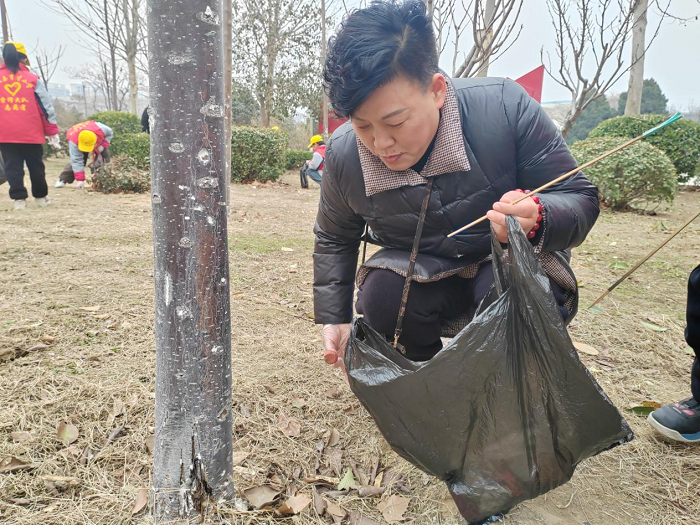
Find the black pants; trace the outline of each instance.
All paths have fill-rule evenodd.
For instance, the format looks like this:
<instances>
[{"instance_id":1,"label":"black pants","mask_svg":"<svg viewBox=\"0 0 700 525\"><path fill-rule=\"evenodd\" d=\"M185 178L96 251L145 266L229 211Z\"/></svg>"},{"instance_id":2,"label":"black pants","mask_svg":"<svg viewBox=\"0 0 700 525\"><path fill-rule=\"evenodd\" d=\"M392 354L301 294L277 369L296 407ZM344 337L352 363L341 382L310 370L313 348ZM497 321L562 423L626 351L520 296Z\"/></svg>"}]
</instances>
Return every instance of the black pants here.
<instances>
[{"instance_id":1,"label":"black pants","mask_svg":"<svg viewBox=\"0 0 700 525\"><path fill-rule=\"evenodd\" d=\"M690 347L694 350L696 357L692 368L691 377L691 389L693 397L700 402L700 265L693 270L690 276L688 286L687 309L686 313L687 317L687 326L685 332L686 341Z\"/></svg>"},{"instance_id":2,"label":"black pants","mask_svg":"<svg viewBox=\"0 0 700 525\"><path fill-rule=\"evenodd\" d=\"M456 275L435 282L425 283L412 282L409 294L400 342L405 348L407 357L415 361L422 361L430 359L442 348L441 335L441 319L456 317L476 308L486 296L494 281L492 266L489 263L482 265L474 279L465 279ZM386 335L388 340L393 340L405 278L389 270L373 269L368 274L358 292L356 308L359 314L363 314L366 322L377 331ZM563 318L567 319L569 312L563 305L566 299L562 288L550 279L553 292Z\"/></svg>"},{"instance_id":3,"label":"black pants","mask_svg":"<svg viewBox=\"0 0 700 525\"><path fill-rule=\"evenodd\" d=\"M101 161L99 156L95 156L95 160L91 165L91 170L93 174L98 168L104 164L109 163L110 159L109 149L105 149L101 154ZM67 164L59 176L59 180L68 184L72 184L75 180L75 175L73 171L72 164ZM90 155L90 153L83 152L84 166L87 167Z\"/></svg>"},{"instance_id":4,"label":"black pants","mask_svg":"<svg viewBox=\"0 0 700 525\"><path fill-rule=\"evenodd\" d=\"M48 187L45 176L45 167L42 159L43 155L43 144L23 144L1 143L0 148L3 158L6 178L10 186L9 193L12 200L26 199L29 195L24 185L24 164L26 163L30 176L32 191L32 195L36 198L42 198L48 196Z\"/></svg>"}]
</instances>

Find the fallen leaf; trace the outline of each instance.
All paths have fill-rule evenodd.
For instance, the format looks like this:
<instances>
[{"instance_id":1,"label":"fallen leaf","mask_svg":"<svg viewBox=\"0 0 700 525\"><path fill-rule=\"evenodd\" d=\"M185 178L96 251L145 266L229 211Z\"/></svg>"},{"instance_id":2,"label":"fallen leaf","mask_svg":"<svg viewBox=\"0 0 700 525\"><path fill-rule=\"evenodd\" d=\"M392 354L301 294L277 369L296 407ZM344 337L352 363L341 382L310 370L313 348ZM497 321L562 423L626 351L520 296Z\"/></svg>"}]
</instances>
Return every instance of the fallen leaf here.
<instances>
[{"instance_id":1,"label":"fallen leaf","mask_svg":"<svg viewBox=\"0 0 700 525\"><path fill-rule=\"evenodd\" d=\"M625 410L638 416L645 417L655 410L663 406L659 403L650 401L645 401L637 405L633 405Z\"/></svg>"},{"instance_id":2,"label":"fallen leaf","mask_svg":"<svg viewBox=\"0 0 700 525\"><path fill-rule=\"evenodd\" d=\"M349 513L350 515L350 525L381 525L380 523L368 517L364 516L358 511L351 510Z\"/></svg>"},{"instance_id":3,"label":"fallen leaf","mask_svg":"<svg viewBox=\"0 0 700 525\"><path fill-rule=\"evenodd\" d=\"M102 320L107 319L110 317L110 314L97 314L92 316L93 318Z\"/></svg>"},{"instance_id":4,"label":"fallen leaf","mask_svg":"<svg viewBox=\"0 0 700 525\"><path fill-rule=\"evenodd\" d=\"M340 476L342 472L342 461L343 451L339 449L333 449L328 452L327 457L328 455L329 464L330 468L334 471L337 476Z\"/></svg>"},{"instance_id":5,"label":"fallen leaf","mask_svg":"<svg viewBox=\"0 0 700 525\"><path fill-rule=\"evenodd\" d=\"M154 453L155 439L155 435L151 435L146 439L145 444L149 455L153 455ZM235 460L235 453L234 456L234 465L236 465Z\"/></svg>"},{"instance_id":6,"label":"fallen leaf","mask_svg":"<svg viewBox=\"0 0 700 525\"><path fill-rule=\"evenodd\" d=\"M614 368L615 366L615 365L607 361L601 359L597 359L596 362L606 367L610 368Z\"/></svg>"},{"instance_id":7,"label":"fallen leaf","mask_svg":"<svg viewBox=\"0 0 700 525\"><path fill-rule=\"evenodd\" d=\"M244 461L248 458L249 454L250 453L239 451L233 453L233 464L234 466L238 466L242 465Z\"/></svg>"},{"instance_id":8,"label":"fallen leaf","mask_svg":"<svg viewBox=\"0 0 700 525\"><path fill-rule=\"evenodd\" d=\"M319 475L319 476L308 477L303 479L304 482L308 484L316 485L337 486L341 480L338 478L328 477Z\"/></svg>"},{"instance_id":9,"label":"fallen leaf","mask_svg":"<svg viewBox=\"0 0 700 525\"><path fill-rule=\"evenodd\" d=\"M44 335L39 339L43 342L47 344L52 344L54 341L55 343L55 337L48 335Z\"/></svg>"},{"instance_id":10,"label":"fallen leaf","mask_svg":"<svg viewBox=\"0 0 700 525\"><path fill-rule=\"evenodd\" d=\"M341 491L344 490L348 490L354 488L355 482L354 476L351 469L348 469L345 475L338 485L337 490Z\"/></svg>"},{"instance_id":11,"label":"fallen leaf","mask_svg":"<svg viewBox=\"0 0 700 525\"><path fill-rule=\"evenodd\" d=\"M327 445L328 447L332 447L336 446L339 442L340 438L340 435L338 430L334 428L332 428L329 434Z\"/></svg>"},{"instance_id":12,"label":"fallen leaf","mask_svg":"<svg viewBox=\"0 0 700 525\"><path fill-rule=\"evenodd\" d=\"M381 512L385 520L389 523L393 523L401 521L403 518L403 514L407 511L409 500L400 496L395 495L390 497L386 500L381 502L377 505L377 509Z\"/></svg>"},{"instance_id":13,"label":"fallen leaf","mask_svg":"<svg viewBox=\"0 0 700 525\"><path fill-rule=\"evenodd\" d=\"M282 480L278 474L276 473L272 473L274 474L268 475L268 481L271 487L277 490L281 490L284 488L284 484ZM293 494L288 494L291 495Z\"/></svg>"},{"instance_id":14,"label":"fallen leaf","mask_svg":"<svg viewBox=\"0 0 700 525\"><path fill-rule=\"evenodd\" d=\"M59 424L57 431L57 436L66 447L71 444L77 440L79 433L78 428L71 424L67 423L64 421Z\"/></svg>"},{"instance_id":15,"label":"fallen leaf","mask_svg":"<svg viewBox=\"0 0 700 525\"><path fill-rule=\"evenodd\" d=\"M45 486L49 489L68 490L68 489L77 487L82 483L79 479L74 477L56 476L48 475L46 476L41 476L41 478L44 482Z\"/></svg>"},{"instance_id":16,"label":"fallen leaf","mask_svg":"<svg viewBox=\"0 0 700 525\"><path fill-rule=\"evenodd\" d=\"M24 498L9 498L9 502L13 504L22 506L31 504L31 500Z\"/></svg>"},{"instance_id":17,"label":"fallen leaf","mask_svg":"<svg viewBox=\"0 0 700 525\"><path fill-rule=\"evenodd\" d=\"M16 431L9 434L12 440L17 443L25 443L31 440L33 436L30 432L24 431Z\"/></svg>"},{"instance_id":18,"label":"fallen leaf","mask_svg":"<svg viewBox=\"0 0 700 525\"><path fill-rule=\"evenodd\" d=\"M573 344L577 351L593 356L599 356L599 351L592 346L585 343L578 342L574 341Z\"/></svg>"},{"instance_id":19,"label":"fallen leaf","mask_svg":"<svg viewBox=\"0 0 700 525\"><path fill-rule=\"evenodd\" d=\"M60 451L59 450L59 454L67 460L78 460L82 453L82 449L74 445L72 445Z\"/></svg>"},{"instance_id":20,"label":"fallen leaf","mask_svg":"<svg viewBox=\"0 0 700 525\"><path fill-rule=\"evenodd\" d=\"M349 415L357 413L356 412L356 408L353 406L348 406L350 407L346 407L343 411L344 413Z\"/></svg>"},{"instance_id":21,"label":"fallen leaf","mask_svg":"<svg viewBox=\"0 0 700 525\"><path fill-rule=\"evenodd\" d=\"M294 249L286 247L283 247L282 246L281 251L286 252L293 252L294 250Z\"/></svg>"},{"instance_id":22,"label":"fallen leaf","mask_svg":"<svg viewBox=\"0 0 700 525\"><path fill-rule=\"evenodd\" d=\"M651 330L658 332L663 332L667 331L667 328L662 327L655 324L643 321L641 321L642 326Z\"/></svg>"},{"instance_id":23,"label":"fallen leaf","mask_svg":"<svg viewBox=\"0 0 700 525\"><path fill-rule=\"evenodd\" d=\"M694 350L692 348L688 347L689 348L685 348L684 353L688 355L694 356L696 355Z\"/></svg>"},{"instance_id":24,"label":"fallen leaf","mask_svg":"<svg viewBox=\"0 0 700 525\"><path fill-rule=\"evenodd\" d=\"M328 397L334 399L340 398L342 395L342 391L336 388L331 388L326 391L325 394Z\"/></svg>"},{"instance_id":25,"label":"fallen leaf","mask_svg":"<svg viewBox=\"0 0 700 525\"><path fill-rule=\"evenodd\" d=\"M112 426L112 424L117 417L124 414L125 406L123 402L119 398L115 398L113 403L113 407L108 426Z\"/></svg>"},{"instance_id":26,"label":"fallen leaf","mask_svg":"<svg viewBox=\"0 0 700 525\"><path fill-rule=\"evenodd\" d=\"M597 314L603 313L603 310L598 306L593 306L589 308L588 309L588 310L590 313Z\"/></svg>"},{"instance_id":27,"label":"fallen leaf","mask_svg":"<svg viewBox=\"0 0 700 525\"><path fill-rule=\"evenodd\" d=\"M41 343L39 343L31 347L27 350L27 352L31 352L43 350L49 348L48 345Z\"/></svg>"},{"instance_id":28,"label":"fallen leaf","mask_svg":"<svg viewBox=\"0 0 700 525\"><path fill-rule=\"evenodd\" d=\"M377 487L383 486L382 485L384 476L384 472L380 472L376 477L374 482L374 486Z\"/></svg>"},{"instance_id":29,"label":"fallen leaf","mask_svg":"<svg viewBox=\"0 0 700 525\"><path fill-rule=\"evenodd\" d=\"M617 261L609 265L609 268L614 269L629 269L629 265L626 263L621 261Z\"/></svg>"},{"instance_id":30,"label":"fallen leaf","mask_svg":"<svg viewBox=\"0 0 700 525\"><path fill-rule=\"evenodd\" d=\"M306 401L304 399L300 398L295 398L292 402L292 406L296 408L302 408L306 405Z\"/></svg>"},{"instance_id":31,"label":"fallen leaf","mask_svg":"<svg viewBox=\"0 0 700 525\"><path fill-rule=\"evenodd\" d=\"M358 493L360 497L373 497L382 495L386 490L384 487L366 486L362 486L358 488Z\"/></svg>"},{"instance_id":32,"label":"fallen leaf","mask_svg":"<svg viewBox=\"0 0 700 525\"><path fill-rule=\"evenodd\" d=\"M301 432L301 423L297 419L291 418L284 413L285 412L280 412L278 423L279 428L288 436L292 437L296 437L300 436Z\"/></svg>"},{"instance_id":33,"label":"fallen leaf","mask_svg":"<svg viewBox=\"0 0 700 525\"><path fill-rule=\"evenodd\" d=\"M303 510L311 503L311 499L304 495L297 495L286 500L280 508L279 511L283 514L290 515L294 515L299 514Z\"/></svg>"},{"instance_id":34,"label":"fallen leaf","mask_svg":"<svg viewBox=\"0 0 700 525\"><path fill-rule=\"evenodd\" d=\"M326 513L329 515L338 523L344 519L347 515L347 512L343 508L338 505L334 503L329 501L327 504Z\"/></svg>"},{"instance_id":35,"label":"fallen leaf","mask_svg":"<svg viewBox=\"0 0 700 525\"><path fill-rule=\"evenodd\" d=\"M24 470L28 470L36 468L37 464L30 463L15 457L11 456L0 460L0 474L4 474L16 472Z\"/></svg>"},{"instance_id":36,"label":"fallen leaf","mask_svg":"<svg viewBox=\"0 0 700 525\"><path fill-rule=\"evenodd\" d=\"M78 309L85 311L91 312L95 312L99 311L101 307L98 304L97 306L87 307L81 307Z\"/></svg>"},{"instance_id":37,"label":"fallen leaf","mask_svg":"<svg viewBox=\"0 0 700 525\"><path fill-rule=\"evenodd\" d=\"M269 385L264 384L263 386L269 393L274 394L276 393L275 389Z\"/></svg>"},{"instance_id":38,"label":"fallen leaf","mask_svg":"<svg viewBox=\"0 0 700 525\"><path fill-rule=\"evenodd\" d=\"M268 486L262 485L264 486L257 486L243 491L244 496L257 510L267 506L271 505L280 493L279 491L273 489Z\"/></svg>"},{"instance_id":39,"label":"fallen leaf","mask_svg":"<svg viewBox=\"0 0 700 525\"><path fill-rule=\"evenodd\" d=\"M149 501L149 489L143 488L137 492L131 514L133 516L137 514L146 507Z\"/></svg>"},{"instance_id":40,"label":"fallen leaf","mask_svg":"<svg viewBox=\"0 0 700 525\"><path fill-rule=\"evenodd\" d=\"M317 490L314 487L312 496L313 500L314 509L318 516L322 516L324 513L327 506L327 503L325 499L321 497Z\"/></svg>"}]
</instances>

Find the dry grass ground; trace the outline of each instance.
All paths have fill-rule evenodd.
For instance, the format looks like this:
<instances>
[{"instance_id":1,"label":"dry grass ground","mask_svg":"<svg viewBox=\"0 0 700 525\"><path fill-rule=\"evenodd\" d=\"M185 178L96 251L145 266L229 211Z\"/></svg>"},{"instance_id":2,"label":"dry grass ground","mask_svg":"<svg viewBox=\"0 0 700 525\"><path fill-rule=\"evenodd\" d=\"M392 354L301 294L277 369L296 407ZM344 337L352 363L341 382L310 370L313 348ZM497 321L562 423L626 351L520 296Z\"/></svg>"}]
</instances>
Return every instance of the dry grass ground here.
<instances>
[{"instance_id":1,"label":"dry grass ground","mask_svg":"<svg viewBox=\"0 0 700 525\"><path fill-rule=\"evenodd\" d=\"M153 430L154 377L153 290L150 203L148 195L105 195L68 188L51 191L52 207L13 212L4 185L0 189L0 357L0 459L13 456L36 465L34 469L0 475L0 524L101 524L150 523L144 513L130 517L137 490L150 486L151 460L146 444ZM276 473L283 486L309 496L312 489L301 480L316 467L316 446L328 429L338 429L343 473L352 459L366 472L374 456L405 476L410 490L407 523L461 524L442 484L426 477L393 454L336 372L320 359L318 330L309 318L312 307L312 229L319 189L300 190L295 175L289 174L279 186L234 186L230 226L235 430L235 450L250 454L235 476L238 491L260 484ZM581 356L613 401L622 408L645 401L667 402L688 396L691 359L683 339L685 289L688 273L699 262L700 223L692 226L602 304L602 314L581 312L571 327L572 338L598 347L600 356ZM583 463L570 483L509 513L505 524L697 524L700 519L700 448L664 442L651 432L643 418L627 414L638 439ZM573 265L582 284L582 303L586 305L623 271L609 268L614 261L633 263L700 206L700 193L683 193L672 208L656 216L604 213L586 243L574 253ZM209 521L246 524L274 523L278 518L266 511L247 512L223 509ZM350 496L335 500L342 508L359 510L381 522L377 498ZM68 449L56 438L56 427L64 420L79 428L78 440ZM281 412L301 422L300 436L288 437L278 429ZM309 510L285 522L305 524L331 522ZM73 477L78 486L61 490L47 484L46 476ZM25 352L40 343L43 335L55 338L51 344ZM87 463L78 459L87 446L94 455ZM50 162L51 182L62 163ZM121 426L125 430L108 443L110 433ZM664 332L643 327L642 321L660 326Z\"/></svg>"}]
</instances>

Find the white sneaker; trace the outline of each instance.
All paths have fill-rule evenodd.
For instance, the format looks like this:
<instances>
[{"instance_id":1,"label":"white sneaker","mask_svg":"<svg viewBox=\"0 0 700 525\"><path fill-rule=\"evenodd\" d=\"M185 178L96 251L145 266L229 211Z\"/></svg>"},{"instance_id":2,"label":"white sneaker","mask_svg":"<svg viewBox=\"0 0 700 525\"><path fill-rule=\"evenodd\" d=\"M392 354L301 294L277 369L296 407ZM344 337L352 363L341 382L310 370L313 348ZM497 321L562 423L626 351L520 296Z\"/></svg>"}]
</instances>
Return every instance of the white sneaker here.
<instances>
[{"instance_id":1,"label":"white sneaker","mask_svg":"<svg viewBox=\"0 0 700 525\"><path fill-rule=\"evenodd\" d=\"M35 202L37 206L41 207L45 207L50 205L50 201L48 197L44 197L42 198L35 198ZM25 209L26 207L26 201L25 203Z\"/></svg>"},{"instance_id":2,"label":"white sneaker","mask_svg":"<svg viewBox=\"0 0 700 525\"><path fill-rule=\"evenodd\" d=\"M65 182L59 179L55 182L54 188L61 188L65 186Z\"/></svg>"},{"instance_id":3,"label":"white sneaker","mask_svg":"<svg viewBox=\"0 0 700 525\"><path fill-rule=\"evenodd\" d=\"M27 204L26 199L18 199L14 201L14 210L26 210L27 208Z\"/></svg>"}]
</instances>

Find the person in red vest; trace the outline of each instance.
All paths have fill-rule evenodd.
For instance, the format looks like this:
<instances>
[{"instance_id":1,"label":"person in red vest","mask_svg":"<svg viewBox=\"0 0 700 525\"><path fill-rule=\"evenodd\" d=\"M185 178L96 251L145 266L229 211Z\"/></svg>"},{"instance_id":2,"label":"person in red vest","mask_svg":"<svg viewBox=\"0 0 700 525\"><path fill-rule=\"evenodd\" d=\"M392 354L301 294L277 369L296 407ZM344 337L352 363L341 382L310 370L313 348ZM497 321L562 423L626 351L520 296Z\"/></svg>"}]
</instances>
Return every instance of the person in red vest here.
<instances>
[{"instance_id":1,"label":"person in red vest","mask_svg":"<svg viewBox=\"0 0 700 525\"><path fill-rule=\"evenodd\" d=\"M32 193L38 206L44 207L50 203L45 175L45 167L42 159L45 137L49 137L49 143L55 148L59 147L59 132L52 103L46 87L41 80L28 69L29 62L24 44L16 42L6 42L2 50L3 62L0 66L0 150L4 162L5 176L9 184L9 193L16 210L26 209L28 193L24 185L24 164L26 163L30 176Z\"/></svg>"},{"instance_id":2,"label":"person in red vest","mask_svg":"<svg viewBox=\"0 0 700 525\"><path fill-rule=\"evenodd\" d=\"M321 135L314 135L310 140L308 148L312 149L313 153L312 159L306 162L306 165L301 177L302 181L301 183L303 188L308 188L307 176L320 185L323 174L323 168L325 160L325 152L326 146Z\"/></svg>"},{"instance_id":3,"label":"person in red vest","mask_svg":"<svg viewBox=\"0 0 700 525\"><path fill-rule=\"evenodd\" d=\"M66 136L68 141L71 164L62 172L55 184L56 189L62 187L67 183L78 181L77 187L81 189L85 187L85 167L92 153L93 160L93 169L109 160L108 148L113 137L113 132L110 126L91 120L76 124L68 130Z\"/></svg>"}]
</instances>

